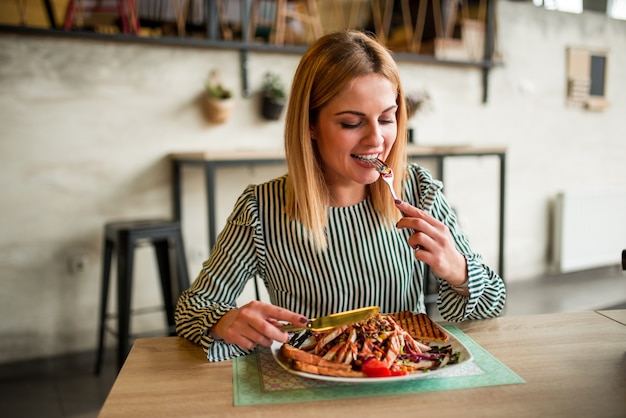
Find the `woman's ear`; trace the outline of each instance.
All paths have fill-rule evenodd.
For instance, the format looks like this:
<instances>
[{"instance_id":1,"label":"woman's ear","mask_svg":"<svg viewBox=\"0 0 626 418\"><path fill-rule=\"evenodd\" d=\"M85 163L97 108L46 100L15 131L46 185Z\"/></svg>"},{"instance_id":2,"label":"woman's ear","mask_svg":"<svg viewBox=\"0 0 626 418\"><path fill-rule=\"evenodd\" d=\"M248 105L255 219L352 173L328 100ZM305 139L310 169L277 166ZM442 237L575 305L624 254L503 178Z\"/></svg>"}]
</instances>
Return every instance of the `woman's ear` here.
<instances>
[{"instance_id":1,"label":"woman's ear","mask_svg":"<svg viewBox=\"0 0 626 418\"><path fill-rule=\"evenodd\" d=\"M316 134L316 130L314 126L310 126L309 130L311 139L315 141L316 141L317 136Z\"/></svg>"}]
</instances>

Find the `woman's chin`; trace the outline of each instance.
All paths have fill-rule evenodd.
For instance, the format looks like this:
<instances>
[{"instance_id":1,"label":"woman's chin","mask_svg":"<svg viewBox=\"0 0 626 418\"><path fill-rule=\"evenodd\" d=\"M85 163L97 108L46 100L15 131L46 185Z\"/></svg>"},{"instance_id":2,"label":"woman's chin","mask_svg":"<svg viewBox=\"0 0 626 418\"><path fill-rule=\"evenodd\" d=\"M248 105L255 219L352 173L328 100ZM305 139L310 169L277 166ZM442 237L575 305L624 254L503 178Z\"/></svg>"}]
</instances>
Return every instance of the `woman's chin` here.
<instances>
[{"instance_id":1,"label":"woman's chin","mask_svg":"<svg viewBox=\"0 0 626 418\"><path fill-rule=\"evenodd\" d=\"M361 183L365 185L370 185L376 182L379 178L378 172L373 175L369 175L363 178L362 182Z\"/></svg>"}]
</instances>

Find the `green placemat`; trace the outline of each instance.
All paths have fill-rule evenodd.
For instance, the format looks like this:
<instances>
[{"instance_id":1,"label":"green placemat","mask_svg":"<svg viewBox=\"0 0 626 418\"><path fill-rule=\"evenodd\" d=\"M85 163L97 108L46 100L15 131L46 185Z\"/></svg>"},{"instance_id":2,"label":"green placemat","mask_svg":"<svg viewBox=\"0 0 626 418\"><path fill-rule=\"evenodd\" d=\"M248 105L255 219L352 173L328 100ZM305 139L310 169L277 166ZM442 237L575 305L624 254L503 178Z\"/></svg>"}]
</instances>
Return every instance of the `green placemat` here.
<instances>
[{"instance_id":1,"label":"green placemat","mask_svg":"<svg viewBox=\"0 0 626 418\"><path fill-rule=\"evenodd\" d=\"M287 372L275 362L269 349L261 347L248 356L238 357L233 360L234 402L236 406L313 401L344 398L352 398L457 389L525 383L523 379L503 364L456 327L452 326L445 326L446 330L462 342L473 355L473 361L454 369L450 373L442 372L427 378L393 382L370 384L344 383L330 382L304 378Z\"/></svg>"}]
</instances>

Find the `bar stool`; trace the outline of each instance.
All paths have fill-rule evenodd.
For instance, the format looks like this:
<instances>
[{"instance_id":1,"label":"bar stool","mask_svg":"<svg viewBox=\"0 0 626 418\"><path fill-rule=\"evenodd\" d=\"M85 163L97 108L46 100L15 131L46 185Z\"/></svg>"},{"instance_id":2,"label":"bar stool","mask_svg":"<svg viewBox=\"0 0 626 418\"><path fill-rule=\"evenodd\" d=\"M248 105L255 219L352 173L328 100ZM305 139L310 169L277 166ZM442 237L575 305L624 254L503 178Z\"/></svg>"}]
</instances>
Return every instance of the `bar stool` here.
<instances>
[{"instance_id":1,"label":"bar stool","mask_svg":"<svg viewBox=\"0 0 626 418\"><path fill-rule=\"evenodd\" d=\"M175 330L174 313L176 301L181 292L189 287L189 281L180 222L160 219L116 221L105 224L104 235L101 299L98 333L98 348L95 369L96 376L100 373L103 356L105 330L117 334L118 341L117 356L118 370L122 367L129 350L130 334L131 296L133 274L134 252L137 246L146 241L154 246L157 261L169 334L176 335ZM107 308L110 280L111 264L114 252L117 252L117 315L107 314ZM107 329L105 320L117 317L117 332ZM177 280L172 279L171 262L175 263L177 270L175 275ZM169 251L171 246L174 254Z\"/></svg>"}]
</instances>

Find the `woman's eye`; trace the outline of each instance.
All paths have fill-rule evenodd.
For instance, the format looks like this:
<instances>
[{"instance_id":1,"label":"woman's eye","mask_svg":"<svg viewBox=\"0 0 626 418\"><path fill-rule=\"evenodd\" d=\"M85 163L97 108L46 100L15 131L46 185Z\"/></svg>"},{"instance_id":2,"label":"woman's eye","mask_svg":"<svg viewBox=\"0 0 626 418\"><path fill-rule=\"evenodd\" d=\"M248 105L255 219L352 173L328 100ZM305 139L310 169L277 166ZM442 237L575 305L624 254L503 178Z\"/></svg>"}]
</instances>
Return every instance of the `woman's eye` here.
<instances>
[{"instance_id":1,"label":"woman's eye","mask_svg":"<svg viewBox=\"0 0 626 418\"><path fill-rule=\"evenodd\" d=\"M363 126L369 122L362 120L357 121L347 121L339 122L340 126L344 129L356 129ZM382 115L377 121L379 124L384 125L392 124L396 123L395 115Z\"/></svg>"},{"instance_id":2,"label":"woman's eye","mask_svg":"<svg viewBox=\"0 0 626 418\"><path fill-rule=\"evenodd\" d=\"M394 114L390 116L381 117L379 120L379 123L383 125L395 124L397 121Z\"/></svg>"}]
</instances>

